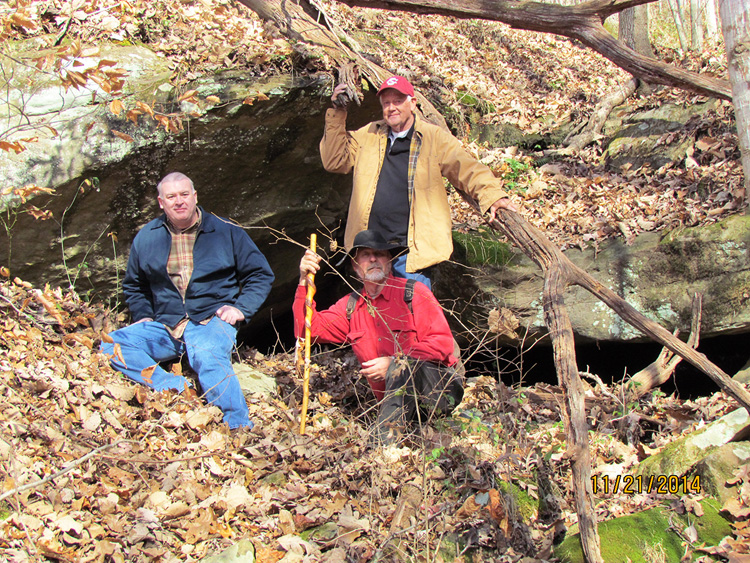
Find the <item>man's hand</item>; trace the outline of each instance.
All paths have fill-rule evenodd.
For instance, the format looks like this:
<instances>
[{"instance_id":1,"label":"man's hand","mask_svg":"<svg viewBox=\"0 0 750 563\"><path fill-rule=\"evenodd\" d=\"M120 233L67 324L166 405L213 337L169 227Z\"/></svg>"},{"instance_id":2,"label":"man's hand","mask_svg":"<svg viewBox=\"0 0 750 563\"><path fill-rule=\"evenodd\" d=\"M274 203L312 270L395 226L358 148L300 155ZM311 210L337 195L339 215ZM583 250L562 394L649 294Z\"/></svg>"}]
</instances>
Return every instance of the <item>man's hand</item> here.
<instances>
[{"instance_id":1,"label":"man's hand","mask_svg":"<svg viewBox=\"0 0 750 563\"><path fill-rule=\"evenodd\" d=\"M518 207L508 198L506 197L498 200L489 208L490 221L495 220L498 209L505 209L517 212L519 211Z\"/></svg>"},{"instance_id":2,"label":"man's hand","mask_svg":"<svg viewBox=\"0 0 750 563\"><path fill-rule=\"evenodd\" d=\"M245 318L244 314L238 309L232 306L228 305L224 305L215 312L217 317L231 325L235 325L236 323L244 320Z\"/></svg>"},{"instance_id":3,"label":"man's hand","mask_svg":"<svg viewBox=\"0 0 750 563\"><path fill-rule=\"evenodd\" d=\"M306 285L306 277L308 273L316 274L320 268L321 257L315 253L308 249L303 256L300 263L300 274L299 285Z\"/></svg>"},{"instance_id":4,"label":"man's hand","mask_svg":"<svg viewBox=\"0 0 750 563\"><path fill-rule=\"evenodd\" d=\"M333 91L331 98L332 103L335 108L342 109L346 110L349 103L350 102L349 89L346 83L341 83L336 86Z\"/></svg>"},{"instance_id":5,"label":"man's hand","mask_svg":"<svg viewBox=\"0 0 750 563\"><path fill-rule=\"evenodd\" d=\"M394 358L390 356L376 358L362 363L362 367L361 374L371 381L383 381L393 359Z\"/></svg>"}]
</instances>

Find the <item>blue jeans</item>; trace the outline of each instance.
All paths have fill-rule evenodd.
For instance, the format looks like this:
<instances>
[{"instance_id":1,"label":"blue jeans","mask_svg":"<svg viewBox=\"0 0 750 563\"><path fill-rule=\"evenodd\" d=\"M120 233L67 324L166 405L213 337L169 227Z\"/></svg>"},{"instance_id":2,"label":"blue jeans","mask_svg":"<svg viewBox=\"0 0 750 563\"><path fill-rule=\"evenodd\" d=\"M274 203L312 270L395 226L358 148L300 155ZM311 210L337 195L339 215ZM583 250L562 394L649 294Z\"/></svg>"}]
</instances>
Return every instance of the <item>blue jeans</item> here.
<instances>
[{"instance_id":1,"label":"blue jeans","mask_svg":"<svg viewBox=\"0 0 750 563\"><path fill-rule=\"evenodd\" d=\"M406 254L402 254L392 260L392 271L395 277L410 279L414 279L421 282L431 289L431 279L428 274L427 270L423 270L411 273L406 273Z\"/></svg>"},{"instance_id":2,"label":"blue jeans","mask_svg":"<svg viewBox=\"0 0 750 563\"><path fill-rule=\"evenodd\" d=\"M230 428L245 426L252 427L246 401L231 365L231 354L236 342L236 328L214 316L206 326L189 320L181 340L174 339L163 324L153 321L136 323L110 333L113 343L102 342L101 351L110 356L111 365L134 381L157 390L173 389L181 392L191 385L185 377L167 372L157 363L177 359L186 352L191 367L197 374L202 389L208 401L221 409ZM157 364L150 378L146 381L142 375L143 370ZM114 355L114 342L119 344L124 366Z\"/></svg>"}]
</instances>

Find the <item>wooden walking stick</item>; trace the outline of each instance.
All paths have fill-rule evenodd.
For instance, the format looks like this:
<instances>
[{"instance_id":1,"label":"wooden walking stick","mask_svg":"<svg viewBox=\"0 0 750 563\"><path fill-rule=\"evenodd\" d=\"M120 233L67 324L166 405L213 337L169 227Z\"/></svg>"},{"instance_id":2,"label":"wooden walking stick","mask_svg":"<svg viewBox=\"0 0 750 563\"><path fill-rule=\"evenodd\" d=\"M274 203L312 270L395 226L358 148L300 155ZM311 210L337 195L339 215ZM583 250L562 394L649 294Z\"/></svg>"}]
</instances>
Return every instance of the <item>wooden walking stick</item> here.
<instances>
[{"instance_id":1,"label":"wooden walking stick","mask_svg":"<svg viewBox=\"0 0 750 563\"><path fill-rule=\"evenodd\" d=\"M307 415L307 411L309 396L310 356L311 334L311 322L313 310L313 299L315 292L314 273L309 272L306 277L307 290L305 304L305 324L304 347L304 364L303 387L303 398L300 422L300 434L304 436ZM316 233L310 235L310 250L316 253Z\"/></svg>"}]
</instances>

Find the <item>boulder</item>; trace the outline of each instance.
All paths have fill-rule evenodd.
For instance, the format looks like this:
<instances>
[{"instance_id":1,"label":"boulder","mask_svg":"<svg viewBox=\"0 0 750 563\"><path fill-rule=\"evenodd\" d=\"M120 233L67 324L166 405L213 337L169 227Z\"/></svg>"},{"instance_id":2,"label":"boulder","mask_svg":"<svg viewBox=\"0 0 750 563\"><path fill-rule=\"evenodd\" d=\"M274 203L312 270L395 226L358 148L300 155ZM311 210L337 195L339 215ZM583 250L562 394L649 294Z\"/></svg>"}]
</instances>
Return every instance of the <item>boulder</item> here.
<instances>
[{"instance_id":1,"label":"boulder","mask_svg":"<svg viewBox=\"0 0 750 563\"><path fill-rule=\"evenodd\" d=\"M691 528L690 534L697 538L696 543L703 543L707 545L716 545L727 535L731 533L731 525L719 514L720 506L715 499L706 499L700 502L703 516L681 513L666 505L599 523L598 530L600 538L602 559L608 563L648 563L654 561L662 561L670 563L680 563L685 552L683 534L689 535L684 530ZM581 547L579 533L569 535L554 551L555 556L563 563L581 563L585 561Z\"/></svg>"},{"instance_id":2,"label":"boulder","mask_svg":"<svg viewBox=\"0 0 750 563\"><path fill-rule=\"evenodd\" d=\"M37 195L25 203L6 188L0 207L12 223L0 247L0 264L9 266L12 275L35 283L74 288L83 298L101 300L118 307L119 292L131 241L141 226L160 213L154 188L162 176L178 169L194 179L200 205L210 211L242 224L269 260L278 278L271 295L247 330L270 335L275 316L288 314L298 276L299 244L306 244L312 232L319 231L319 246L325 251L336 246L348 204L352 178L325 172L317 149L323 130L323 113L330 104L326 90L330 77L280 75L264 78L229 71L196 80L177 90L171 85L166 59L144 47L105 45L89 51L81 59L86 67L113 59L127 71L124 92L137 94L139 100L151 100L154 111L173 117L183 128L175 133L143 114L128 120L124 111L117 117L109 109L110 95L98 89L64 89L59 83L35 84L25 94L25 108L39 138L20 153L0 151L0 170L12 188L33 185L55 189L54 193ZM351 109L351 124L364 123L376 110L373 94L362 107ZM16 57L27 60L42 55L35 41L16 46ZM52 220L36 220L26 211L28 203L52 213ZM190 101L180 101L180 95L192 89L196 92ZM321 291L334 278L321 276ZM125 97L126 112L136 102ZM13 114L12 106L4 106L0 111ZM8 73L21 71L4 67ZM13 91L14 99L23 95Z\"/></svg>"},{"instance_id":3,"label":"boulder","mask_svg":"<svg viewBox=\"0 0 750 563\"><path fill-rule=\"evenodd\" d=\"M255 394L259 394L265 397L271 397L276 393L278 385L275 378L264 373L247 364L235 364L233 366L234 371L238 378L242 390L246 395Z\"/></svg>"},{"instance_id":4,"label":"boulder","mask_svg":"<svg viewBox=\"0 0 750 563\"><path fill-rule=\"evenodd\" d=\"M733 482L737 469L750 463L750 442L742 441L740 442L730 442L719 447L694 466L690 473L700 477L701 490L705 494L715 497L723 504L730 500L739 498L739 483L729 486L727 482Z\"/></svg>"},{"instance_id":5,"label":"boulder","mask_svg":"<svg viewBox=\"0 0 750 563\"><path fill-rule=\"evenodd\" d=\"M615 108L611 113L602 132L609 137L604 157L608 167L617 170L626 165L635 170L647 163L655 170L667 164L680 161L685 158L687 149L692 145L693 141L689 136L684 138L675 134L675 140L664 142L669 134L683 129L690 120L718 107L719 102L714 98L704 103L687 106L666 103L647 111L634 111L627 106Z\"/></svg>"},{"instance_id":6,"label":"boulder","mask_svg":"<svg viewBox=\"0 0 750 563\"><path fill-rule=\"evenodd\" d=\"M735 215L709 226L677 229L664 234L643 233L629 246L619 239L604 241L597 249L571 249L564 253L569 259L626 300L637 309L669 330L689 334L692 317L692 297L697 292L703 293L702 338L727 333L748 332L750 326L750 216ZM517 334L539 338L546 334L542 306L543 279L541 270L516 248L498 241L493 233L481 232L473 234L454 233L454 261L438 266L435 293L457 299L466 308L459 311L463 325L487 328L489 311L503 306L513 312L520 322ZM565 302L578 341L636 341L644 339L642 335L586 290L574 286L565 293Z\"/></svg>"},{"instance_id":7,"label":"boulder","mask_svg":"<svg viewBox=\"0 0 750 563\"><path fill-rule=\"evenodd\" d=\"M737 409L713 422L672 442L660 451L641 462L636 470L636 474L644 477L673 476L681 476L687 473L692 467L737 436L750 425L750 417L745 409Z\"/></svg>"}]
</instances>

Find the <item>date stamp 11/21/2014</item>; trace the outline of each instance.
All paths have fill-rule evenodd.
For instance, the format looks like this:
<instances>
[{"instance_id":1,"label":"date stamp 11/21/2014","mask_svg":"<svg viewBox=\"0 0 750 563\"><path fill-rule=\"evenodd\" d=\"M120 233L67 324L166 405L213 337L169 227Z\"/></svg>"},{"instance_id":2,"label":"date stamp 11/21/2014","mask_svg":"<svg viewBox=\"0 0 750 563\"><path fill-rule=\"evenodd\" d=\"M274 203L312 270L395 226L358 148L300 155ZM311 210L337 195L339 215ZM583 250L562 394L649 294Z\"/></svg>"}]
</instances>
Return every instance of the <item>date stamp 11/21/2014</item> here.
<instances>
[{"instance_id":1,"label":"date stamp 11/21/2014","mask_svg":"<svg viewBox=\"0 0 750 563\"><path fill-rule=\"evenodd\" d=\"M608 475L595 475L591 477L594 495L614 495L621 494L628 495L643 494L684 495L701 493L700 474L692 477L672 475L655 475L647 476L619 475L612 477Z\"/></svg>"}]
</instances>

